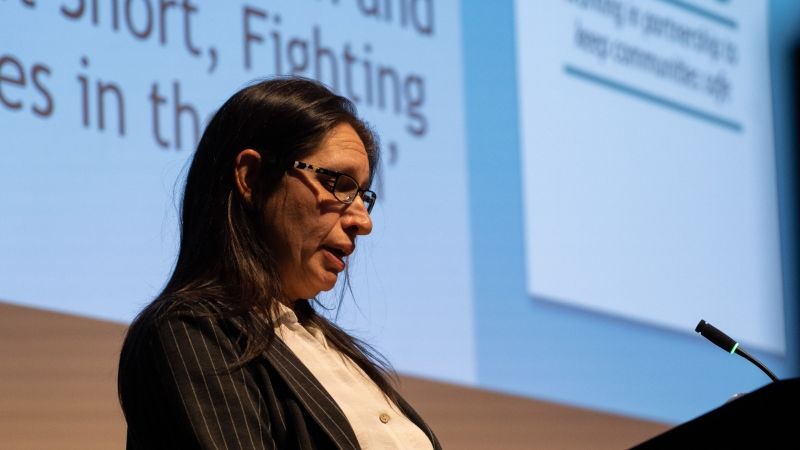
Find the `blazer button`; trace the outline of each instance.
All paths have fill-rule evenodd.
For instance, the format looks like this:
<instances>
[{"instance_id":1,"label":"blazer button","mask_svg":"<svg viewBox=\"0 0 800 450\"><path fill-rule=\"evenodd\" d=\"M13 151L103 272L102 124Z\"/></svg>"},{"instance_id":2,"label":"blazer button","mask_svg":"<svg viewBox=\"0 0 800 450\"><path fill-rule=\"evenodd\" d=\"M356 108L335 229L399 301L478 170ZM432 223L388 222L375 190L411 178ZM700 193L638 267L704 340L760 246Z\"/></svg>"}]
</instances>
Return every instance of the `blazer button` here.
<instances>
[{"instance_id":1,"label":"blazer button","mask_svg":"<svg viewBox=\"0 0 800 450\"><path fill-rule=\"evenodd\" d=\"M389 414L383 413L379 416L380 421L385 424L389 422L390 418Z\"/></svg>"}]
</instances>

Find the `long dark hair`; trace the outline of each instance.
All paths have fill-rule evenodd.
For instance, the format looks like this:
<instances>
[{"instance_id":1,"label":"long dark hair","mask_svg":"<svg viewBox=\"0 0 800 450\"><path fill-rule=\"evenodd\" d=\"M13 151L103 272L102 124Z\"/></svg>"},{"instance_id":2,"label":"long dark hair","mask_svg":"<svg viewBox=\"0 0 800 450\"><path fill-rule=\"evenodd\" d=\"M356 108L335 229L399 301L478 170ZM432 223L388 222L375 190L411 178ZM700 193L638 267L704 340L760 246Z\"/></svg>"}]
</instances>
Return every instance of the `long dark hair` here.
<instances>
[{"instance_id":1,"label":"long dark hair","mask_svg":"<svg viewBox=\"0 0 800 450\"><path fill-rule=\"evenodd\" d=\"M235 365L240 366L247 364L267 350L274 336L273 321L282 292L276 264L263 236L265 212L262 208L265 199L274 192L292 161L299 159L319 146L329 132L342 123L350 124L361 139L367 151L371 183L378 164L379 151L377 139L367 124L358 118L354 105L313 80L293 77L268 79L249 86L237 92L216 112L203 133L187 175L181 211L181 234L179 255L172 275L160 295L138 315L129 329L120 361L120 391L123 387L126 351L137 341L138 322L160 319L176 307L200 301L209 306L215 315L236 320L243 330L244 350ZM394 375L385 360L367 344L348 334L314 310L309 299L294 301L293 307L301 324L318 327L334 347L354 361L381 389L387 396L396 401L397 395L390 382ZM250 203L244 200L235 188L234 161L238 153L247 148L258 150L262 159L260 181Z\"/></svg>"}]
</instances>

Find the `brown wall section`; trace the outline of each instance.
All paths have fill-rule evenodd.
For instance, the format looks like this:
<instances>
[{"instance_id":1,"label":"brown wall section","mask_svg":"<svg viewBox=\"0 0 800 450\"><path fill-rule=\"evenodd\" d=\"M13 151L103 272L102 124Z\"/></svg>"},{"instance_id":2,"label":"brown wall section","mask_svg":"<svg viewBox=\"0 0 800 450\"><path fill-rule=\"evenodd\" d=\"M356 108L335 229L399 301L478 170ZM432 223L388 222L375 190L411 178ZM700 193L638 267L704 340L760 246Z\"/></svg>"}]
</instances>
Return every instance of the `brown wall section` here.
<instances>
[{"instance_id":1,"label":"brown wall section","mask_svg":"<svg viewBox=\"0 0 800 450\"><path fill-rule=\"evenodd\" d=\"M40 449L124 449L125 425L116 397L116 365L125 325L0 303L0 447L17 450ZM607 449L626 448L666 430L667 425L636 420L538 401L408 377L401 377L401 390L436 432L446 449Z\"/></svg>"},{"instance_id":2,"label":"brown wall section","mask_svg":"<svg viewBox=\"0 0 800 450\"><path fill-rule=\"evenodd\" d=\"M125 329L124 325L93 320L0 303L0 447L17 450L38 449L69 449L104 450L124 448L125 424L116 399L116 364Z\"/></svg>"}]
</instances>

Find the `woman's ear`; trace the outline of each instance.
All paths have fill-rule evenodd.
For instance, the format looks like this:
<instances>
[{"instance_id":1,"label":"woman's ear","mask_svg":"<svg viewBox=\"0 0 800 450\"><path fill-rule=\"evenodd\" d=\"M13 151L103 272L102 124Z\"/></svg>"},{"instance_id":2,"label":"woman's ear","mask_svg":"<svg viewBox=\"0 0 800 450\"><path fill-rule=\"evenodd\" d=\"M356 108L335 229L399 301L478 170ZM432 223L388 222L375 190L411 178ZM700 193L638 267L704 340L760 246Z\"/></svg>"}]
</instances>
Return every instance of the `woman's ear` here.
<instances>
[{"instance_id":1,"label":"woman's ear","mask_svg":"<svg viewBox=\"0 0 800 450\"><path fill-rule=\"evenodd\" d=\"M261 155L256 151L252 149L243 149L236 157L234 167L234 176L236 187L238 192L247 204L252 204L253 195L257 188L259 178L261 161Z\"/></svg>"}]
</instances>

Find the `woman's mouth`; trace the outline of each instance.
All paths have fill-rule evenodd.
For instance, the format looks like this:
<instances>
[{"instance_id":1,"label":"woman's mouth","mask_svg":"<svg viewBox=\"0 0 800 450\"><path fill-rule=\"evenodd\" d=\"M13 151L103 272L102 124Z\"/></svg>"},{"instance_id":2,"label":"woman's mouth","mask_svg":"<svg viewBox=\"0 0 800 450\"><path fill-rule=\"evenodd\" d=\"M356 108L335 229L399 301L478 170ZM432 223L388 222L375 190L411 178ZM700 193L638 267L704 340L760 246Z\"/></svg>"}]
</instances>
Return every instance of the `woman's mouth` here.
<instances>
[{"instance_id":1,"label":"woman's mouth","mask_svg":"<svg viewBox=\"0 0 800 450\"><path fill-rule=\"evenodd\" d=\"M333 247L329 247L327 246L322 248L327 260L333 265L333 267L340 273L345 267L345 263L344 259L347 255L343 250Z\"/></svg>"}]
</instances>

